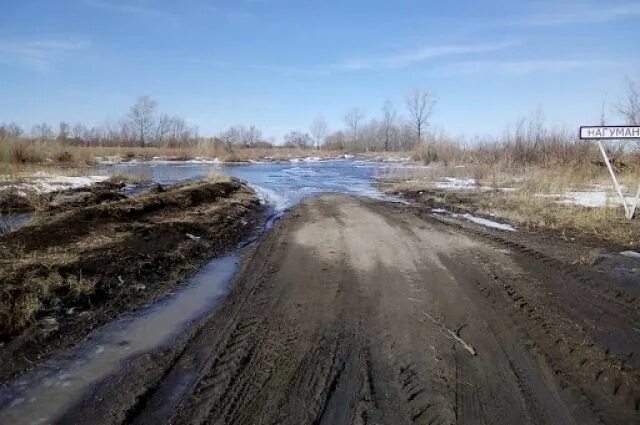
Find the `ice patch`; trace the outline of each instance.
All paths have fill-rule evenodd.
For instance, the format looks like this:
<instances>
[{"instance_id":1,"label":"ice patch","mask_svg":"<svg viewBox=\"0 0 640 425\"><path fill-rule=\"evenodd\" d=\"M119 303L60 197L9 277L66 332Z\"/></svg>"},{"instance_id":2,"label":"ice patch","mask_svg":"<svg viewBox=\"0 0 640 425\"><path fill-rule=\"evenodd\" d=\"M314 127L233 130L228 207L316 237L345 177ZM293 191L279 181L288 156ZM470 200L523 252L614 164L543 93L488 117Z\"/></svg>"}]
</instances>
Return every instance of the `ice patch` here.
<instances>
[{"instance_id":1,"label":"ice patch","mask_svg":"<svg viewBox=\"0 0 640 425\"><path fill-rule=\"evenodd\" d=\"M442 180L436 183L436 188L441 189L473 189L477 188L478 184L476 180L472 178L464 178L444 177Z\"/></svg>"},{"instance_id":2,"label":"ice patch","mask_svg":"<svg viewBox=\"0 0 640 425\"><path fill-rule=\"evenodd\" d=\"M218 158L213 158L197 157L197 158L190 160L186 161L187 163L202 164L220 164L223 162Z\"/></svg>"},{"instance_id":3,"label":"ice patch","mask_svg":"<svg viewBox=\"0 0 640 425\"><path fill-rule=\"evenodd\" d=\"M293 167L288 169L283 170L284 173L294 175L313 175L317 173L314 169L310 168L297 167Z\"/></svg>"},{"instance_id":4,"label":"ice patch","mask_svg":"<svg viewBox=\"0 0 640 425\"><path fill-rule=\"evenodd\" d=\"M31 190L40 193L48 193L70 189L77 189L90 186L94 184L107 180L109 176L60 176L47 174L42 172L37 172L25 182L9 186L22 191L27 190Z\"/></svg>"},{"instance_id":5,"label":"ice patch","mask_svg":"<svg viewBox=\"0 0 640 425\"><path fill-rule=\"evenodd\" d=\"M256 193L262 205L263 204L271 204L275 210L279 212L283 211L290 206L290 201L284 196L279 194L273 190L259 185L249 184Z\"/></svg>"},{"instance_id":6,"label":"ice patch","mask_svg":"<svg viewBox=\"0 0 640 425\"><path fill-rule=\"evenodd\" d=\"M319 157L315 156L317 157L310 157L294 158L290 158L289 161L290 162L296 163L301 162L319 162L323 161L323 158Z\"/></svg>"},{"instance_id":7,"label":"ice patch","mask_svg":"<svg viewBox=\"0 0 640 425\"><path fill-rule=\"evenodd\" d=\"M633 251L624 251L620 253L622 255L629 258L640 259L640 253Z\"/></svg>"},{"instance_id":8,"label":"ice patch","mask_svg":"<svg viewBox=\"0 0 640 425\"><path fill-rule=\"evenodd\" d=\"M430 212L442 214L446 214L450 212L445 209L441 208L435 208L430 210L432 211Z\"/></svg>"},{"instance_id":9,"label":"ice patch","mask_svg":"<svg viewBox=\"0 0 640 425\"><path fill-rule=\"evenodd\" d=\"M571 192L566 192L562 195L565 199L557 201L562 204L570 204L593 208L611 206L618 206L622 204L617 194L604 191L569 191ZM635 200L631 197L627 197L627 202L631 203Z\"/></svg>"},{"instance_id":10,"label":"ice patch","mask_svg":"<svg viewBox=\"0 0 640 425\"><path fill-rule=\"evenodd\" d=\"M509 231L513 232L517 231L515 228L509 225L500 223L490 220L478 217L472 215L467 213L467 214L462 215L462 217L477 224L483 225L483 226L497 229L505 231Z\"/></svg>"}]
</instances>

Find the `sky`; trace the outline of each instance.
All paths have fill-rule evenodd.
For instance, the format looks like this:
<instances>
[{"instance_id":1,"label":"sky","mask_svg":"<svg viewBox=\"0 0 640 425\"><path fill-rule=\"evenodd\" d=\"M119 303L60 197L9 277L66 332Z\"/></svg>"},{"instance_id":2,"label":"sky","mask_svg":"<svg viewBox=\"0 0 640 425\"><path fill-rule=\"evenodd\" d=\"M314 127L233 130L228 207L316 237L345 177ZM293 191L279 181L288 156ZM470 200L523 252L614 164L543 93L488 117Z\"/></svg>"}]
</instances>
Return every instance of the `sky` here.
<instances>
[{"instance_id":1,"label":"sky","mask_svg":"<svg viewBox=\"0 0 640 425\"><path fill-rule=\"evenodd\" d=\"M367 119L379 117L384 101L391 100L401 116L406 113L405 95L416 87L430 91L439 99L432 118L432 129L464 137L498 135L520 118L541 111L548 125L571 128L598 123L603 110L610 125L621 121L614 108L623 97L626 77L640 81L640 1L550 1L462 0L458 1L404 0L241 0L227 1L201 0L0 0L0 122L15 122L27 128L38 123L79 122L97 126L121 118L139 95L148 95L158 101L160 111L183 116L203 134L215 134L234 124L256 125L277 141L290 130L307 130L315 117L324 116L333 130L344 126L344 114L355 106L363 110Z\"/></svg>"}]
</instances>

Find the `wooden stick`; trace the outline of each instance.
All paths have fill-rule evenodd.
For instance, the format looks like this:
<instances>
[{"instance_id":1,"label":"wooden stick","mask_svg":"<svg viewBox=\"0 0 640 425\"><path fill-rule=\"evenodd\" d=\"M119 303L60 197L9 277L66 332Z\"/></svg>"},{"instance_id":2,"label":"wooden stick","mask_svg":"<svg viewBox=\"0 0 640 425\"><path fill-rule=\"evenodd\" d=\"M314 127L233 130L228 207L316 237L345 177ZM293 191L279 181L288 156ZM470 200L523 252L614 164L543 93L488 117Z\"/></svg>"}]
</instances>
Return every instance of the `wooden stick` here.
<instances>
[{"instance_id":1,"label":"wooden stick","mask_svg":"<svg viewBox=\"0 0 640 425\"><path fill-rule=\"evenodd\" d=\"M476 356L477 353L473 346L472 346L462 339L458 334L458 333L465 325L462 326L455 332L445 326L442 322L437 320L432 316L426 312L422 312L425 316L429 318L433 323L441 327L441 329L445 331L448 336L452 339L460 343L472 356Z\"/></svg>"}]
</instances>

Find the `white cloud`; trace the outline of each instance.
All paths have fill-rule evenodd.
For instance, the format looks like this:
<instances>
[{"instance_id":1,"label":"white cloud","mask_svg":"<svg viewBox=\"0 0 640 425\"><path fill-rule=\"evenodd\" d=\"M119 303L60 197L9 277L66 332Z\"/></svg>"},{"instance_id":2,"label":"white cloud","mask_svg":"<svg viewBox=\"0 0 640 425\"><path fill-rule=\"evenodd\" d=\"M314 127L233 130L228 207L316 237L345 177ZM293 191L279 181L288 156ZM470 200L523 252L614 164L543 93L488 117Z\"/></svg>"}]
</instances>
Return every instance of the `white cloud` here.
<instances>
[{"instance_id":1,"label":"white cloud","mask_svg":"<svg viewBox=\"0 0 640 425\"><path fill-rule=\"evenodd\" d=\"M607 66L611 65L612 62L587 60L564 60L544 59L542 60L514 60L468 61L455 62L435 69L433 72L439 75L454 76L466 75L487 74L527 75L535 73L563 72L588 68Z\"/></svg>"},{"instance_id":2,"label":"white cloud","mask_svg":"<svg viewBox=\"0 0 640 425\"><path fill-rule=\"evenodd\" d=\"M355 58L347 60L339 67L346 70L355 70L389 68L402 68L432 59L443 57L470 54L476 54L495 51L505 49L513 46L519 43L512 41L503 41L503 42L468 44L456 44L432 46L427 46L393 55L364 58Z\"/></svg>"},{"instance_id":3,"label":"white cloud","mask_svg":"<svg viewBox=\"0 0 640 425\"><path fill-rule=\"evenodd\" d=\"M41 39L37 40L0 40L0 60L10 63L14 63L33 68L42 71L49 69L52 64L65 59L75 53L85 50L91 45L88 41L81 40Z\"/></svg>"}]
</instances>

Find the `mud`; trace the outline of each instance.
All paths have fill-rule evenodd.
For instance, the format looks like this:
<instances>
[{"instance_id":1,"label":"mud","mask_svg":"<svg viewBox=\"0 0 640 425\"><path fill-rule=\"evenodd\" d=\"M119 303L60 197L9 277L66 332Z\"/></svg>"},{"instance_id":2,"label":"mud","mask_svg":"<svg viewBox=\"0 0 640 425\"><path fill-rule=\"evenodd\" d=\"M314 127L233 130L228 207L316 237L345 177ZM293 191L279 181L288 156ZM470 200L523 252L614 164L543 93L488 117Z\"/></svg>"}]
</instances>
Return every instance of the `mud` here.
<instances>
[{"instance_id":1,"label":"mud","mask_svg":"<svg viewBox=\"0 0 640 425\"><path fill-rule=\"evenodd\" d=\"M89 397L69 411L60 423L213 424L630 424L640 422L640 350L638 281L625 280L604 261L596 264L574 260L588 250L579 245L489 230L432 216L422 209L341 196L326 196L307 200L289 212L247 257L230 295L193 337L167 351L148 354L101 384ZM460 341L473 348L474 356Z\"/></svg>"},{"instance_id":2,"label":"mud","mask_svg":"<svg viewBox=\"0 0 640 425\"><path fill-rule=\"evenodd\" d=\"M5 380L11 376L40 364L52 354L78 342L93 328L107 322L122 313L133 310L163 297L212 258L232 249L259 226L262 216L261 207L254 193L244 184L235 180L216 182L196 182L168 188L159 187L143 195L127 198L117 193L118 187L107 188L73 193L73 199L56 198L60 201L26 226L0 237L0 283L2 292L0 302L0 379Z\"/></svg>"}]
</instances>

